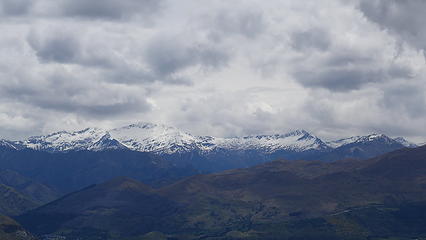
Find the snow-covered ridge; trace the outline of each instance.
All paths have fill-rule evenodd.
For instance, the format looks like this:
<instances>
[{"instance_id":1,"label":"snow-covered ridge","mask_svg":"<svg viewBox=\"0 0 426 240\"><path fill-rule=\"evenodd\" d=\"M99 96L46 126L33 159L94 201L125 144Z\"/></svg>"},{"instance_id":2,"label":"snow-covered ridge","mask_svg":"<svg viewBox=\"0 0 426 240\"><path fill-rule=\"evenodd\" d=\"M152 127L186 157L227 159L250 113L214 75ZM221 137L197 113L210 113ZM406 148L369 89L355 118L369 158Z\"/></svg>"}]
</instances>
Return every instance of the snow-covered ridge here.
<instances>
[{"instance_id":1,"label":"snow-covered ridge","mask_svg":"<svg viewBox=\"0 0 426 240\"><path fill-rule=\"evenodd\" d=\"M177 128L149 123L140 123L134 124L125 127L113 129L109 131L111 138L116 140L128 148L132 150L147 152L159 152L166 153L185 152L193 150L197 148L197 143L199 142L199 138L188 133L181 131Z\"/></svg>"},{"instance_id":2,"label":"snow-covered ridge","mask_svg":"<svg viewBox=\"0 0 426 240\"><path fill-rule=\"evenodd\" d=\"M260 135L241 137L216 139L217 143L216 144L218 148L230 149L243 150L260 150L265 152L270 153L281 150L304 151L312 149L319 150L330 148L322 140L315 136L314 136L303 130L297 130L286 134L264 135Z\"/></svg>"},{"instance_id":3,"label":"snow-covered ridge","mask_svg":"<svg viewBox=\"0 0 426 240\"><path fill-rule=\"evenodd\" d=\"M109 149L128 149L138 151L162 154L185 153L195 151L202 153L207 153L218 150L235 150L239 151L252 150L268 153L273 153L281 150L299 152L314 150L322 151L340 147L347 144L367 142L378 140L391 143L396 143L412 147L413 145L402 138L393 139L381 134L375 134L364 136L352 137L329 142L324 142L319 138L303 130L296 130L285 134L263 135L258 135L241 137L221 138L209 136L196 136L166 125L140 122L123 127L107 130L96 128L89 128L79 131L71 132L63 131L54 133L44 136L39 136L31 137L23 141L0 141L0 146L8 146L16 149L25 148L55 152L59 151L84 150L99 151Z\"/></svg>"},{"instance_id":4,"label":"snow-covered ridge","mask_svg":"<svg viewBox=\"0 0 426 240\"><path fill-rule=\"evenodd\" d=\"M394 138L394 140L403 145L406 147L412 148L414 147L421 146L423 145L418 145L414 143L408 141L402 137L396 137L398 138Z\"/></svg>"},{"instance_id":5,"label":"snow-covered ridge","mask_svg":"<svg viewBox=\"0 0 426 240\"><path fill-rule=\"evenodd\" d=\"M11 141L0 139L0 147L4 147L13 149L18 150L20 145L18 143L18 145Z\"/></svg>"},{"instance_id":6,"label":"snow-covered ridge","mask_svg":"<svg viewBox=\"0 0 426 240\"><path fill-rule=\"evenodd\" d=\"M375 133L370 135L362 136L355 136L347 138L345 138L333 141L327 142L327 145L333 148L337 148L345 145L357 143L366 143L376 141L380 141L384 142L388 144L400 144L405 147L417 147L417 145L413 143L409 142L405 139L401 137L395 138L391 138L383 134L379 134Z\"/></svg>"},{"instance_id":7,"label":"snow-covered ridge","mask_svg":"<svg viewBox=\"0 0 426 240\"><path fill-rule=\"evenodd\" d=\"M85 150L89 149L91 144L96 142L100 140L108 131L96 128L88 128L80 131L71 132L63 131L54 133L44 136L37 136L31 137L21 142L20 143L26 147L37 150L59 151L80 150Z\"/></svg>"},{"instance_id":8,"label":"snow-covered ridge","mask_svg":"<svg viewBox=\"0 0 426 240\"><path fill-rule=\"evenodd\" d=\"M328 142L327 143L330 147L337 148L347 144L355 143L368 142L369 142L382 138L387 140L390 139L390 138L385 135L381 134L374 134L376 133L365 136L356 136L350 137Z\"/></svg>"}]
</instances>

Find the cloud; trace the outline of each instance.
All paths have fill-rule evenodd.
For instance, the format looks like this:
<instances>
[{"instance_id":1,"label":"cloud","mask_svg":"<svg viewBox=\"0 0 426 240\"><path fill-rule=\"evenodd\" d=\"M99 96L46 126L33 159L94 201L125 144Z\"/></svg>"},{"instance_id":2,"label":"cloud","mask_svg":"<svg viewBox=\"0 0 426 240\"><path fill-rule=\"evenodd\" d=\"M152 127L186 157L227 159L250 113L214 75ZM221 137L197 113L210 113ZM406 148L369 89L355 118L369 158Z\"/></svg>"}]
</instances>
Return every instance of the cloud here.
<instances>
[{"instance_id":1,"label":"cloud","mask_svg":"<svg viewBox=\"0 0 426 240\"><path fill-rule=\"evenodd\" d=\"M389 57L397 50L393 44L379 46L373 42L369 42L368 39L364 40L355 49L353 40L348 42L346 39L340 39L336 37L332 40L329 32L322 28L315 28L307 31L293 33L291 37L291 46L299 53L292 60L291 64L293 65L291 72L296 81L308 88L320 88L338 92L347 92L361 89L365 87L370 87L374 84L380 84L397 79L403 79L408 80L412 78L414 74L414 68L402 60L398 61L394 58Z\"/></svg>"},{"instance_id":2,"label":"cloud","mask_svg":"<svg viewBox=\"0 0 426 240\"><path fill-rule=\"evenodd\" d=\"M426 2L421 0L400 1L396 0L362 0L359 7L366 17L377 24L383 29L387 30L391 34L397 36L400 40L405 42L416 48L425 52L426 48L426 31L424 27L424 14L426 10Z\"/></svg>"},{"instance_id":3,"label":"cloud","mask_svg":"<svg viewBox=\"0 0 426 240\"><path fill-rule=\"evenodd\" d=\"M424 89L420 88L414 84L397 84L399 85L390 86L384 90L383 97L379 103L384 106L385 109L390 109L408 116L411 118L424 118L426 115L426 108L424 107L426 104L426 94Z\"/></svg>"},{"instance_id":4,"label":"cloud","mask_svg":"<svg viewBox=\"0 0 426 240\"><path fill-rule=\"evenodd\" d=\"M240 35L247 38L251 39L255 38L264 32L267 27L267 23L266 23L262 12L257 9L249 8L245 9L243 8L238 11L227 9L221 9L214 14L208 17L202 26L206 27L210 29L210 37L219 41L223 38L229 37L233 35Z\"/></svg>"},{"instance_id":5,"label":"cloud","mask_svg":"<svg viewBox=\"0 0 426 240\"><path fill-rule=\"evenodd\" d=\"M307 31L298 31L294 32L291 36L291 46L295 49L299 51L311 50L315 49L324 51L328 49L331 45L331 41L330 37L327 32L323 29L319 28L315 28Z\"/></svg>"},{"instance_id":6,"label":"cloud","mask_svg":"<svg viewBox=\"0 0 426 240\"><path fill-rule=\"evenodd\" d=\"M103 84L94 79L90 80L82 78L77 74L71 74L64 69L56 70L58 71L47 74L45 73L41 76L28 76L27 74L21 75L14 79L15 84L6 83L1 85L1 98L7 101L12 101L27 104L39 109L58 112L79 114L86 117L93 118L101 118L124 114L144 112L150 110L150 105L146 100L143 91L129 88Z\"/></svg>"},{"instance_id":7,"label":"cloud","mask_svg":"<svg viewBox=\"0 0 426 240\"><path fill-rule=\"evenodd\" d=\"M203 69L217 69L226 66L230 58L230 56L225 49L218 47L211 43L196 42L197 40L190 40L189 36L168 36L160 35L151 39L146 48L144 56L150 72L153 78L173 82L179 82L192 81L180 76L179 73L191 67L197 67Z\"/></svg>"},{"instance_id":8,"label":"cloud","mask_svg":"<svg viewBox=\"0 0 426 240\"><path fill-rule=\"evenodd\" d=\"M58 29L55 31L41 33L37 33L33 32L28 36L28 43L36 52L37 57L43 62L74 63L78 61L80 57L81 48L80 43L75 34L65 31Z\"/></svg>"},{"instance_id":9,"label":"cloud","mask_svg":"<svg viewBox=\"0 0 426 240\"><path fill-rule=\"evenodd\" d=\"M8 16L18 16L23 15L28 13L32 6L33 1L29 0L3 0L1 1L0 2L0 15L2 14Z\"/></svg>"},{"instance_id":10,"label":"cloud","mask_svg":"<svg viewBox=\"0 0 426 240\"><path fill-rule=\"evenodd\" d=\"M317 68L309 71L302 71L294 73L295 78L303 85L310 88L323 88L331 91L344 92L361 89L363 87L368 84L372 84L398 78L403 78L408 79L411 75L411 69L403 66L394 65L386 66L382 66L368 65L368 63L372 61L365 60L365 62L361 64L350 64L355 62L358 60L353 61L346 59L349 63L349 64L344 64L344 62L337 62L333 59L331 60L332 66L327 66L321 65Z\"/></svg>"},{"instance_id":11,"label":"cloud","mask_svg":"<svg viewBox=\"0 0 426 240\"><path fill-rule=\"evenodd\" d=\"M160 13L164 5L164 0L124 0L120 1L108 0L93 0L89 1L79 0L59 0L55 1L47 0L2 0L0 3L0 16L14 17L45 17L53 19L69 19L91 21L90 20L115 22L124 20L128 21L132 19L137 19L142 26L150 26L153 24L152 17L156 14Z\"/></svg>"},{"instance_id":12,"label":"cloud","mask_svg":"<svg viewBox=\"0 0 426 240\"><path fill-rule=\"evenodd\" d=\"M161 6L162 2L161 0L123 0L119 1L111 0L93 0L89 1L81 0L61 0L61 10L65 16L72 17L79 17L91 19L107 19L111 20L116 19L121 19L128 18L133 15L150 15L159 10Z\"/></svg>"},{"instance_id":13,"label":"cloud","mask_svg":"<svg viewBox=\"0 0 426 240\"><path fill-rule=\"evenodd\" d=\"M0 42L0 135L20 137L65 129L77 129L93 125L112 127L137 121L153 121L181 127L192 133L225 136L283 132L297 128L304 128L327 138L368 133L373 131L409 136L419 140L426 133L423 113L426 70L423 53L425 39L421 20L423 3L419 1L373 1L307 0L302 2L289 0L253 1L238 0L232 1L219 0L202 2L194 0L171 1L165 0L95 0L91 1L75 0L2 0L0 6L2 36Z\"/></svg>"}]
</instances>

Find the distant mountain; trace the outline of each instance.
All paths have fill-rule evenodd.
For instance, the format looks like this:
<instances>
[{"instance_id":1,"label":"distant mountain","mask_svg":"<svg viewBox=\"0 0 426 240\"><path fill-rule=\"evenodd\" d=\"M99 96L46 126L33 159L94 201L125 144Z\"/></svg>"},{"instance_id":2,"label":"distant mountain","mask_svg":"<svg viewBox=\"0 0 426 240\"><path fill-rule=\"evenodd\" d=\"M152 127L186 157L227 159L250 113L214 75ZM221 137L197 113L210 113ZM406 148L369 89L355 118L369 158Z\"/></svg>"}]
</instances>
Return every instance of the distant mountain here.
<instances>
[{"instance_id":1,"label":"distant mountain","mask_svg":"<svg viewBox=\"0 0 426 240\"><path fill-rule=\"evenodd\" d=\"M214 174L194 176L159 189L152 189L143 184L127 178L120 178L101 184L88 187L21 216L17 219L27 228L39 234L54 233L64 234L71 239L92 239L97 237L104 239L144 239L151 236L175 239L347 239L423 239L426 235L424 224L426 217L426 146L412 149L407 148L366 160L355 160L351 159L328 163L320 161L276 161L246 169L232 170Z\"/></svg>"},{"instance_id":2,"label":"distant mountain","mask_svg":"<svg viewBox=\"0 0 426 240\"><path fill-rule=\"evenodd\" d=\"M3 146L13 149L32 149L55 153L59 152L82 151L101 151L126 149L135 151L152 153L172 162L180 167L190 165L201 171L212 172L235 168L249 167L261 163L278 159L285 159L294 160L299 159L333 161L346 158L355 158L364 159L402 148L416 146L401 138L393 139L381 134L352 137L329 142L325 142L319 138L303 130L297 130L285 134L259 135L241 137L221 138L209 136L195 136L175 128L159 124L145 123L138 123L110 130L104 130L96 128L89 128L81 131L69 132L63 131L43 136L31 137L23 141L3 141Z\"/></svg>"},{"instance_id":3,"label":"distant mountain","mask_svg":"<svg viewBox=\"0 0 426 240\"><path fill-rule=\"evenodd\" d=\"M31 137L23 141L13 141L1 140L0 145L7 146L18 149L25 148L54 152L77 150L92 150L99 151L109 149L119 149L126 148L137 151L163 154L184 153L196 150L207 153L218 149L231 150L254 150L261 151L265 153L271 153L284 150L299 152L311 150L326 150L335 149L350 144L372 142L379 138L386 138L389 144L393 144L398 143L407 147L416 147L416 145L407 141L402 137L391 139L382 134L376 134L346 138L328 142L324 142L319 138L303 130L296 130L285 134L265 135L257 135L241 137L222 138L207 136L195 136L175 128L159 124L145 123L138 123L110 130L104 130L96 128L89 128L79 131L71 132L63 131L43 136Z\"/></svg>"},{"instance_id":4,"label":"distant mountain","mask_svg":"<svg viewBox=\"0 0 426 240\"><path fill-rule=\"evenodd\" d=\"M382 134L373 134L365 136L360 136L343 139L327 143L335 148L333 150L318 156L318 160L334 161L347 158L366 159L399 149L405 148L408 141L399 138L398 141L387 136ZM415 147L415 145L411 143L410 147Z\"/></svg>"},{"instance_id":5,"label":"distant mountain","mask_svg":"<svg viewBox=\"0 0 426 240\"><path fill-rule=\"evenodd\" d=\"M94 128L88 128L80 131L70 132L63 131L43 136L39 136L31 137L23 141L15 141L15 142L3 140L5 146L9 146L20 149L27 148L52 152L59 152L75 150L89 150L100 151L110 149L125 148L136 151L163 154L185 153L197 150L197 151L207 153L217 149L236 150L257 150L266 153L272 153L276 151L285 150L297 151L299 152L313 149L320 150L327 149L330 147L320 139L303 130L297 130L286 134L266 135L226 138L221 138L206 136L195 136L175 128L159 124L145 123L139 123L123 127L110 130L105 130Z\"/></svg>"},{"instance_id":6,"label":"distant mountain","mask_svg":"<svg viewBox=\"0 0 426 240\"><path fill-rule=\"evenodd\" d=\"M0 140L0 169L9 169L21 176L25 176L41 185L26 183L18 186L9 184L21 182L14 174L3 172L3 179L9 181L5 185L13 188L37 205L55 199L55 191L64 194L77 190L85 186L102 182L114 177L127 176L156 187L163 186L188 176L204 173L212 173L231 169L246 168L278 159L297 160L318 160L326 162L348 159L366 159L398 149L404 148L407 144L401 139L396 140L380 134L347 138L331 142L325 142L304 130L297 130L286 134L260 135L242 137L222 138L207 136L195 136L173 127L148 123L138 123L110 130L91 128L73 132L62 131L44 136L31 137L22 141ZM0 173L0 184L2 178Z\"/></svg>"},{"instance_id":7,"label":"distant mountain","mask_svg":"<svg viewBox=\"0 0 426 240\"><path fill-rule=\"evenodd\" d=\"M373 142L378 140L382 140L388 144L393 144L398 143L406 147L408 147L412 148L417 147L417 145L408 141L402 137L393 138L390 138L383 134L370 134L372 135L362 136L357 136L346 138L341 139L333 141L327 142L327 145L333 148L337 148L345 145L357 143L364 143Z\"/></svg>"},{"instance_id":8,"label":"distant mountain","mask_svg":"<svg viewBox=\"0 0 426 240\"><path fill-rule=\"evenodd\" d=\"M19 141L13 142L17 145L19 145L23 148L27 148L36 150L40 150L52 152L57 152L75 150L88 150L91 146L102 138L106 133L106 131L100 129L94 128L89 128L79 131L71 132L63 131L54 133L44 136L37 136L31 137L23 141Z\"/></svg>"},{"instance_id":9,"label":"distant mountain","mask_svg":"<svg viewBox=\"0 0 426 240\"><path fill-rule=\"evenodd\" d=\"M183 177L201 173L190 166L177 166L171 162L161 158L153 154L122 149L98 151L79 151L57 152L48 152L29 149L17 150L0 147L0 169L10 169L7 171L0 172L0 184L3 180L6 184L11 184L17 189L23 193L27 193L36 202L44 201L54 195L49 187L39 185L34 183L36 182L48 185L62 194L77 190L88 185L105 181L114 177L123 176L128 176L155 186L163 185L177 180ZM17 177L17 173L28 178ZM35 182L27 180L30 179Z\"/></svg>"},{"instance_id":10,"label":"distant mountain","mask_svg":"<svg viewBox=\"0 0 426 240\"><path fill-rule=\"evenodd\" d=\"M401 144L405 146L405 147L414 148L418 146L422 146L423 145L418 145L414 143L408 141L402 137L396 137L398 138L394 138L394 140Z\"/></svg>"}]
</instances>

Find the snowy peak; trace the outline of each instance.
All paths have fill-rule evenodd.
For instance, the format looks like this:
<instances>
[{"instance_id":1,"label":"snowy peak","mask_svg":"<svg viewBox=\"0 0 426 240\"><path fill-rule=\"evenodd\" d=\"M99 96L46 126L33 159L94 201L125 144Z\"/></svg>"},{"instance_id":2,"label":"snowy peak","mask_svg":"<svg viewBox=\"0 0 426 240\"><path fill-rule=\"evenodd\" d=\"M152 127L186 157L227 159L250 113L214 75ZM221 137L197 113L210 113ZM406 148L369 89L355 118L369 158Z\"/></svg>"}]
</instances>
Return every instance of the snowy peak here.
<instances>
[{"instance_id":1,"label":"snowy peak","mask_svg":"<svg viewBox=\"0 0 426 240\"><path fill-rule=\"evenodd\" d=\"M218 147L221 148L231 150L229 149L242 150L255 150L262 151L266 153L272 153L281 150L294 151L299 152L313 149L317 150L321 150L329 148L323 141L316 137L303 130L297 130L286 134L264 135L258 135L242 137L216 139Z\"/></svg>"},{"instance_id":2,"label":"snowy peak","mask_svg":"<svg viewBox=\"0 0 426 240\"><path fill-rule=\"evenodd\" d=\"M17 150L21 148L20 145L15 143L11 141L0 139L0 147L3 147Z\"/></svg>"},{"instance_id":3,"label":"snowy peak","mask_svg":"<svg viewBox=\"0 0 426 240\"><path fill-rule=\"evenodd\" d=\"M103 137L89 147L88 150L96 151L109 150L127 149L127 147L122 144L118 141L112 138L110 134L108 133L106 133Z\"/></svg>"},{"instance_id":4,"label":"snowy peak","mask_svg":"<svg viewBox=\"0 0 426 240\"><path fill-rule=\"evenodd\" d=\"M58 151L81 150L85 150L89 149L92 144L102 138L106 133L105 131L97 128L89 128L79 131L70 132L64 131L58 132L44 136L39 136L31 137L24 141L19 143L25 146L25 147L37 150Z\"/></svg>"},{"instance_id":5,"label":"snowy peak","mask_svg":"<svg viewBox=\"0 0 426 240\"><path fill-rule=\"evenodd\" d=\"M147 152L153 152L171 153L191 151L195 149L198 138L188 133L183 132L176 128L159 124L145 123L138 123L110 130L109 133L113 139L115 139L128 148L132 150Z\"/></svg>"},{"instance_id":6,"label":"snowy peak","mask_svg":"<svg viewBox=\"0 0 426 240\"><path fill-rule=\"evenodd\" d=\"M341 147L345 145L358 143L359 144L373 142L380 142L386 144L401 144L405 146L404 144L383 134L378 134L374 133L369 135L363 136L356 136L337 140L329 142L327 142L327 145L333 148L337 148Z\"/></svg>"},{"instance_id":7,"label":"snowy peak","mask_svg":"<svg viewBox=\"0 0 426 240\"><path fill-rule=\"evenodd\" d=\"M414 148L418 146L417 144L407 141L405 138L401 137L397 137L397 138L392 139L406 147L410 148Z\"/></svg>"}]
</instances>

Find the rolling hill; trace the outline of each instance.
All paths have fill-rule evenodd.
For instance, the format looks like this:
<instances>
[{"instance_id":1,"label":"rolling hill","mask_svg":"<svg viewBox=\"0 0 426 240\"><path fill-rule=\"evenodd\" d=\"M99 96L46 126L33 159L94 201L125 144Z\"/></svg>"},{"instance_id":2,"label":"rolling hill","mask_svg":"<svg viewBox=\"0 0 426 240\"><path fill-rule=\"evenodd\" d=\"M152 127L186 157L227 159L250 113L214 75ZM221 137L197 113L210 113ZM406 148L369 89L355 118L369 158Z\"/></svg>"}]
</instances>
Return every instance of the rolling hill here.
<instances>
[{"instance_id":1,"label":"rolling hill","mask_svg":"<svg viewBox=\"0 0 426 240\"><path fill-rule=\"evenodd\" d=\"M90 239L99 235L106 239L138 237L133 239L143 239L153 234L176 239L389 239L393 237L401 239L426 236L426 229L418 227L425 215L426 189L426 146L413 149L404 149L367 160L349 160L327 163L319 161L276 161L250 168L233 170L207 175L197 175L159 189L152 189L141 183L127 178L121 178L89 187L20 216L18 220L27 228L39 234L55 232L74 238ZM418 216L409 214L417 211ZM372 227L381 225L381 229Z\"/></svg>"},{"instance_id":2,"label":"rolling hill","mask_svg":"<svg viewBox=\"0 0 426 240\"><path fill-rule=\"evenodd\" d=\"M45 185L41 184L10 170L0 170L0 214L3 214L11 216L22 214L22 213L57 199L60 195L57 191Z\"/></svg>"}]
</instances>

